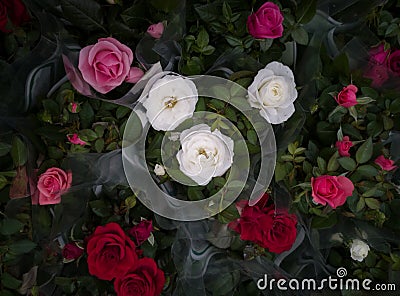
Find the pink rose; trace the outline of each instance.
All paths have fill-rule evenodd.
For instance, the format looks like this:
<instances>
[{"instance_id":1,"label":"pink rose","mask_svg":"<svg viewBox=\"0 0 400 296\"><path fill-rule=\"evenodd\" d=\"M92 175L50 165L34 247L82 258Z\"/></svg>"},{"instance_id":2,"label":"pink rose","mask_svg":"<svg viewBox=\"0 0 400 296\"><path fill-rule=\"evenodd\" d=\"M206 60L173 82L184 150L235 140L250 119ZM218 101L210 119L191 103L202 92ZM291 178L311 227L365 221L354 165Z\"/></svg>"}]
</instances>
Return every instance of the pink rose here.
<instances>
[{"instance_id":1,"label":"pink rose","mask_svg":"<svg viewBox=\"0 0 400 296\"><path fill-rule=\"evenodd\" d=\"M71 109L71 113L77 113L77 110L78 104L74 102L71 102L70 105Z\"/></svg>"},{"instance_id":2,"label":"pink rose","mask_svg":"<svg viewBox=\"0 0 400 296\"><path fill-rule=\"evenodd\" d=\"M100 38L96 44L84 47L80 52L79 57L79 63L78 67L82 74L84 80L100 93L104 94L112 90L122 84L125 80L129 73L132 62L134 57L131 49L110 36L109 38Z\"/></svg>"},{"instance_id":3,"label":"pink rose","mask_svg":"<svg viewBox=\"0 0 400 296\"><path fill-rule=\"evenodd\" d=\"M66 172L58 168L54 167L48 169L42 174L39 177L37 185L37 188L39 192L39 205L57 204L61 202L61 195L67 191L71 186L72 180L72 176L71 172Z\"/></svg>"},{"instance_id":4,"label":"pink rose","mask_svg":"<svg viewBox=\"0 0 400 296\"><path fill-rule=\"evenodd\" d=\"M354 186L351 180L346 177L342 176L334 176L325 175L314 178L311 178L312 192L313 202L324 205L329 204L333 209L344 204L347 197L351 196L354 189Z\"/></svg>"},{"instance_id":5,"label":"pink rose","mask_svg":"<svg viewBox=\"0 0 400 296\"><path fill-rule=\"evenodd\" d=\"M389 171L396 169L397 167L398 166L394 165L394 161L386 158L382 155L381 155L377 157L374 162L381 167L382 170Z\"/></svg>"},{"instance_id":6,"label":"pink rose","mask_svg":"<svg viewBox=\"0 0 400 296\"><path fill-rule=\"evenodd\" d=\"M255 38L263 39L268 38L272 39L281 37L283 33L283 16L278 6L271 2L266 2L254 13L249 16L247 20L247 25L249 33Z\"/></svg>"},{"instance_id":7,"label":"pink rose","mask_svg":"<svg viewBox=\"0 0 400 296\"><path fill-rule=\"evenodd\" d=\"M162 22L158 22L160 23L150 25L147 30L147 33L152 37L156 39L159 39L162 35L164 30L164 26Z\"/></svg>"},{"instance_id":8,"label":"pink rose","mask_svg":"<svg viewBox=\"0 0 400 296\"><path fill-rule=\"evenodd\" d=\"M138 224L132 227L128 232L134 239L137 245L140 245L148 239L150 235L153 230L152 221L147 220L143 220Z\"/></svg>"},{"instance_id":9,"label":"pink rose","mask_svg":"<svg viewBox=\"0 0 400 296\"><path fill-rule=\"evenodd\" d=\"M345 157L349 157L350 155L349 151L350 149L353 145L352 141L349 140L351 139L347 136L344 136L342 140L343 141L337 141L335 145L337 148L340 156Z\"/></svg>"},{"instance_id":10,"label":"pink rose","mask_svg":"<svg viewBox=\"0 0 400 296\"><path fill-rule=\"evenodd\" d=\"M357 90L358 92L358 88L356 86L351 84L343 88L338 94L335 98L335 99L339 105L344 107L348 108L357 104L356 95Z\"/></svg>"},{"instance_id":11,"label":"pink rose","mask_svg":"<svg viewBox=\"0 0 400 296\"><path fill-rule=\"evenodd\" d=\"M76 243L75 242L71 243L67 243L62 250L62 257L68 260L73 260L77 259L83 255L84 251L82 248L78 247Z\"/></svg>"},{"instance_id":12,"label":"pink rose","mask_svg":"<svg viewBox=\"0 0 400 296\"><path fill-rule=\"evenodd\" d=\"M388 65L391 71L398 76L400 76L400 50L396 50L390 54L388 62Z\"/></svg>"},{"instance_id":13,"label":"pink rose","mask_svg":"<svg viewBox=\"0 0 400 296\"><path fill-rule=\"evenodd\" d=\"M71 135L67 135L67 139L73 144L78 145L85 146L87 143L79 138L78 134L75 133Z\"/></svg>"},{"instance_id":14,"label":"pink rose","mask_svg":"<svg viewBox=\"0 0 400 296\"><path fill-rule=\"evenodd\" d=\"M136 83L137 82L142 78L144 74L143 70L137 67L131 67L126 79L126 82L132 83Z\"/></svg>"},{"instance_id":15,"label":"pink rose","mask_svg":"<svg viewBox=\"0 0 400 296\"><path fill-rule=\"evenodd\" d=\"M385 64L390 51L389 49L385 51L384 49L384 45L382 42L380 45L375 47L371 48L370 53L369 51L370 59L369 57L370 62L380 65L381 65Z\"/></svg>"}]
</instances>

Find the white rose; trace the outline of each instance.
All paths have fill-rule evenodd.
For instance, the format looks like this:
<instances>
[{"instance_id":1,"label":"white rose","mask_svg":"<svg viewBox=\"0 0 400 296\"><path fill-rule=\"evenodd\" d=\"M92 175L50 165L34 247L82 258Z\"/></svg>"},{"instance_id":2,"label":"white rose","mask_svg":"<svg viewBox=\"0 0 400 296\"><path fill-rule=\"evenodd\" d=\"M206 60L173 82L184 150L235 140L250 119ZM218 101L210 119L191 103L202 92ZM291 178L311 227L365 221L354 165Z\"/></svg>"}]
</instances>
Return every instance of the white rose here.
<instances>
[{"instance_id":1,"label":"white rose","mask_svg":"<svg viewBox=\"0 0 400 296\"><path fill-rule=\"evenodd\" d=\"M295 110L293 102L297 99L297 92L293 73L290 68L278 62L271 62L255 76L253 83L248 87L248 101L252 107L260 109L260 115L272 124L279 124L287 120L293 114Z\"/></svg>"},{"instance_id":2,"label":"white rose","mask_svg":"<svg viewBox=\"0 0 400 296\"><path fill-rule=\"evenodd\" d=\"M146 109L146 115L154 129L166 131L172 130L185 120L193 116L196 104L198 100L198 93L195 84L190 80L186 78L174 75L167 75L155 82L151 87L147 96L144 100L143 105Z\"/></svg>"},{"instance_id":3,"label":"white rose","mask_svg":"<svg viewBox=\"0 0 400 296\"><path fill-rule=\"evenodd\" d=\"M351 244L350 248L351 258L354 260L361 262L363 261L365 257L367 257L370 247L364 242L358 239L354 239Z\"/></svg>"},{"instance_id":4,"label":"white rose","mask_svg":"<svg viewBox=\"0 0 400 296\"><path fill-rule=\"evenodd\" d=\"M164 167L158 164L156 164L154 169L154 173L158 176L162 176L165 175L166 172L165 171Z\"/></svg>"},{"instance_id":5,"label":"white rose","mask_svg":"<svg viewBox=\"0 0 400 296\"><path fill-rule=\"evenodd\" d=\"M180 170L198 184L201 185L205 185L209 183L213 177L221 176L231 167L233 160L233 155L234 141L229 137L224 135L217 129L211 132L210 127L205 124L200 124L183 131L180 136L180 140L182 148L176 155L179 165Z\"/></svg>"}]
</instances>

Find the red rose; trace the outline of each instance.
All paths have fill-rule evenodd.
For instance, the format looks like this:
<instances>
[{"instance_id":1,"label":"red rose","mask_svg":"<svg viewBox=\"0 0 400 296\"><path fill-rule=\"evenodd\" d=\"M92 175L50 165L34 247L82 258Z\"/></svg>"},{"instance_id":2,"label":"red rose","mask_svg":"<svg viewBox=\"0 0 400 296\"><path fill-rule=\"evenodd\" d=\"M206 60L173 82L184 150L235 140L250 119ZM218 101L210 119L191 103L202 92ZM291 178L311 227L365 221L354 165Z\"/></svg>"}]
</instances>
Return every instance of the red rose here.
<instances>
[{"instance_id":1,"label":"red rose","mask_svg":"<svg viewBox=\"0 0 400 296\"><path fill-rule=\"evenodd\" d=\"M114 283L114 288L118 296L155 296L160 295L164 285L165 281L164 275L163 271L159 269L153 259L149 258L145 258L138 260L133 269L132 269L122 276L117 278Z\"/></svg>"},{"instance_id":2,"label":"red rose","mask_svg":"<svg viewBox=\"0 0 400 296\"><path fill-rule=\"evenodd\" d=\"M138 224L132 227L128 232L134 239L137 245L140 245L148 239L150 235L153 230L152 221L147 220L143 220Z\"/></svg>"},{"instance_id":3,"label":"red rose","mask_svg":"<svg viewBox=\"0 0 400 296\"><path fill-rule=\"evenodd\" d=\"M268 248L270 252L279 253L289 250L293 244L296 238L296 229L297 219L295 215L289 213L285 210L281 211L278 215L275 211L274 205L269 206L265 206L268 198L266 193L261 200L255 206L249 206L247 201L242 201L236 204L241 215L241 217L237 220L229 223L228 227L239 233L242 240L249 240L259 245L264 248Z\"/></svg>"},{"instance_id":4,"label":"red rose","mask_svg":"<svg viewBox=\"0 0 400 296\"><path fill-rule=\"evenodd\" d=\"M333 209L344 204L347 197L351 196L354 189L354 186L351 180L346 177L342 176L334 176L325 175L314 178L311 178L312 192L313 201L319 204L325 205L328 203Z\"/></svg>"},{"instance_id":5,"label":"red rose","mask_svg":"<svg viewBox=\"0 0 400 296\"><path fill-rule=\"evenodd\" d=\"M388 62L389 67L392 72L397 75L400 76L400 50L396 50L390 54Z\"/></svg>"},{"instance_id":6,"label":"red rose","mask_svg":"<svg viewBox=\"0 0 400 296\"><path fill-rule=\"evenodd\" d=\"M25 22L29 21L30 17L25 7L25 6L21 0L0 0L0 31L7 33L11 31L6 27L9 19L13 25L18 27Z\"/></svg>"},{"instance_id":7,"label":"red rose","mask_svg":"<svg viewBox=\"0 0 400 296\"><path fill-rule=\"evenodd\" d=\"M357 90L358 92L358 88L354 85L349 85L345 87L344 87L335 98L338 104L344 107L348 108L357 104L356 95Z\"/></svg>"},{"instance_id":8,"label":"red rose","mask_svg":"<svg viewBox=\"0 0 400 296\"><path fill-rule=\"evenodd\" d=\"M84 250L81 248L77 246L75 242L71 243L66 244L62 250L62 257L68 260L73 260L78 258L83 254Z\"/></svg>"},{"instance_id":9,"label":"red rose","mask_svg":"<svg viewBox=\"0 0 400 296\"><path fill-rule=\"evenodd\" d=\"M337 141L335 145L337 148L340 156L345 157L349 157L350 155L349 151L350 149L353 145L352 141L349 140L351 139L347 136L344 136L342 140L343 141Z\"/></svg>"},{"instance_id":10,"label":"red rose","mask_svg":"<svg viewBox=\"0 0 400 296\"><path fill-rule=\"evenodd\" d=\"M248 17L247 21L247 25L249 33L254 37L259 39L272 38L272 39L281 37L283 33L283 27L282 23L284 18L278 6L271 2L266 2L259 8L257 12L253 13Z\"/></svg>"},{"instance_id":11,"label":"red rose","mask_svg":"<svg viewBox=\"0 0 400 296\"><path fill-rule=\"evenodd\" d=\"M381 155L377 157L374 162L381 167L382 170L388 171L398 168L396 167L398 166L394 165L394 161L386 158L382 155Z\"/></svg>"},{"instance_id":12,"label":"red rose","mask_svg":"<svg viewBox=\"0 0 400 296\"><path fill-rule=\"evenodd\" d=\"M117 223L109 223L104 226L97 227L93 235L89 239L87 245L87 250L88 256L87 261L89 269L89 273L103 280L111 280L116 277L119 277L126 273L131 267L135 265L138 259L135 249L136 247L133 241L128 237Z\"/></svg>"}]
</instances>

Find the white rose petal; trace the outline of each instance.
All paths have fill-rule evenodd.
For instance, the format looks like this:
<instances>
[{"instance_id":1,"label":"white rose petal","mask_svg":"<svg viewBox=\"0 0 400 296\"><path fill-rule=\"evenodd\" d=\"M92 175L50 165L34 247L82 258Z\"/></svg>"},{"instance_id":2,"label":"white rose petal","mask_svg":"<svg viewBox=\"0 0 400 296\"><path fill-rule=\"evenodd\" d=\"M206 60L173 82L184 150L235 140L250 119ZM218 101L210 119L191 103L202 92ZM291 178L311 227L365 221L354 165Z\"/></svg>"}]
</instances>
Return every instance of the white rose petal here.
<instances>
[{"instance_id":1,"label":"white rose petal","mask_svg":"<svg viewBox=\"0 0 400 296\"><path fill-rule=\"evenodd\" d=\"M354 260L361 262L366 258L370 249L370 247L364 242L358 239L354 239L351 244L350 248L351 258Z\"/></svg>"},{"instance_id":2,"label":"white rose petal","mask_svg":"<svg viewBox=\"0 0 400 296\"><path fill-rule=\"evenodd\" d=\"M158 164L156 164L154 169L154 173L158 176L162 176L165 175L166 172L165 171L164 167Z\"/></svg>"},{"instance_id":3,"label":"white rose petal","mask_svg":"<svg viewBox=\"0 0 400 296\"><path fill-rule=\"evenodd\" d=\"M186 78L174 75L166 75L154 83L149 91L147 98L144 99L143 105L146 109L146 115L154 129L158 130L169 131L174 129L185 120L193 116L198 98L198 93L195 84L190 80Z\"/></svg>"},{"instance_id":4,"label":"white rose petal","mask_svg":"<svg viewBox=\"0 0 400 296\"><path fill-rule=\"evenodd\" d=\"M209 183L213 177L221 176L231 167L233 160L233 155L234 141L229 137L224 135L217 129L211 132L210 127L205 124L200 124L183 131L180 136L180 140L182 148L176 155L179 165L180 170L198 184L201 185L205 185Z\"/></svg>"},{"instance_id":5,"label":"white rose petal","mask_svg":"<svg viewBox=\"0 0 400 296\"><path fill-rule=\"evenodd\" d=\"M252 107L260 109L260 114L269 122L273 124L279 124L289 119L295 110L293 102L296 100L297 96L296 86L293 73L290 68L278 62L271 62L255 76L253 83L248 87L248 99L249 103Z\"/></svg>"}]
</instances>

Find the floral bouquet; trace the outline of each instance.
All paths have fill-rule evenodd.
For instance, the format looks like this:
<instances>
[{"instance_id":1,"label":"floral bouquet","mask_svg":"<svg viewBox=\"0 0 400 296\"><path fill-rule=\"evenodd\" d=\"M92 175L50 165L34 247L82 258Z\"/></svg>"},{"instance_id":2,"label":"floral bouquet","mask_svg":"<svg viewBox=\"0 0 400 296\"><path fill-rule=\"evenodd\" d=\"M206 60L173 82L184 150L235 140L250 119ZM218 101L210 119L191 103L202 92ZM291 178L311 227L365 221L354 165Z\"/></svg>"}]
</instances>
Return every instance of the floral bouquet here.
<instances>
[{"instance_id":1,"label":"floral bouquet","mask_svg":"<svg viewBox=\"0 0 400 296\"><path fill-rule=\"evenodd\" d=\"M375 295L381 291L397 295L400 288L400 64L400 20L396 17L399 1L371 1L360 6L358 1L321 1L149 0L0 0L0 215L0 295L238 295Z\"/></svg>"}]
</instances>

